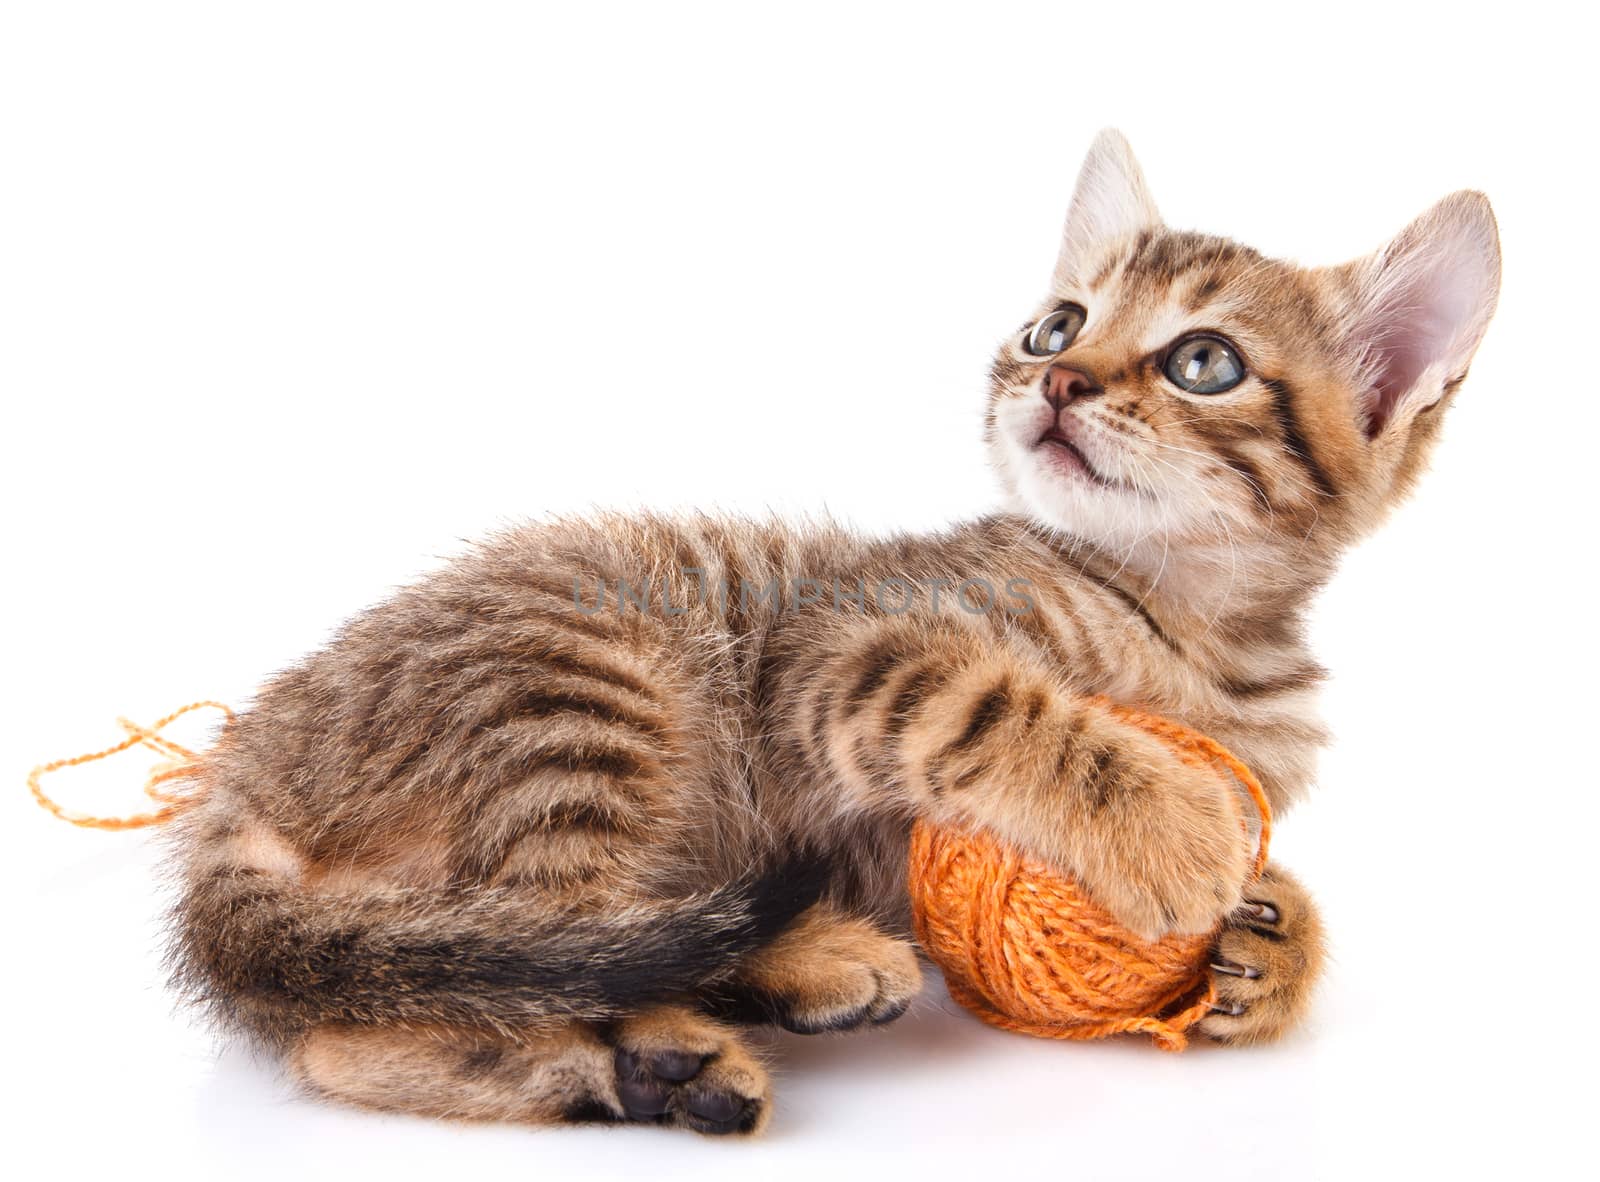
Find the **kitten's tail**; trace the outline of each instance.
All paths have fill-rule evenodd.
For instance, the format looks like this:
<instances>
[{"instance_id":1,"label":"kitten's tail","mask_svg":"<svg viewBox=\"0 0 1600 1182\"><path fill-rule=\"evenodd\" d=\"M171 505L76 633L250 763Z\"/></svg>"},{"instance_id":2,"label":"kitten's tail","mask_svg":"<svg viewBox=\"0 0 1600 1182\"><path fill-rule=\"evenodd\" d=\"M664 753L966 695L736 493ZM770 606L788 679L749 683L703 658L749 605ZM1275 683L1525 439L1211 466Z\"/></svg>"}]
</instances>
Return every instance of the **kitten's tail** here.
<instances>
[{"instance_id":1,"label":"kitten's tail","mask_svg":"<svg viewBox=\"0 0 1600 1182\"><path fill-rule=\"evenodd\" d=\"M721 888L686 898L647 901L604 914L541 911L524 892L502 887L467 894L420 890L389 890L358 895L308 893L292 880L238 866L217 867L190 881L174 914L174 967L179 988L212 1004L223 1017L271 1041L318 1021L458 1023L513 1028L563 1018L602 1020L645 1004L712 984L821 897L830 871L824 859L809 855L757 870Z\"/></svg>"}]
</instances>

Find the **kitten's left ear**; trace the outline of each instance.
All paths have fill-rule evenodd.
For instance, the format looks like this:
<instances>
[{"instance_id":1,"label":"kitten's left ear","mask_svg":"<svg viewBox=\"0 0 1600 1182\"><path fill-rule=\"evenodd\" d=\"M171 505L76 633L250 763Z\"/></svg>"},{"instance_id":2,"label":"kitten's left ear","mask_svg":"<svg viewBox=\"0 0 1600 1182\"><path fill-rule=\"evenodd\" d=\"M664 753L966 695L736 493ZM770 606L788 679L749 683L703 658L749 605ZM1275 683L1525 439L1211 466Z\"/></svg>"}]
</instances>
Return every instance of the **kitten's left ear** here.
<instances>
[{"instance_id":1,"label":"kitten's left ear","mask_svg":"<svg viewBox=\"0 0 1600 1182\"><path fill-rule=\"evenodd\" d=\"M1096 136L1081 168L1065 225L1054 276L1057 285L1064 285L1080 264L1099 248L1147 227L1161 225L1161 219L1127 139L1118 131L1107 127Z\"/></svg>"},{"instance_id":2,"label":"kitten's left ear","mask_svg":"<svg viewBox=\"0 0 1600 1182\"><path fill-rule=\"evenodd\" d=\"M1487 198L1477 191L1460 191L1445 198L1414 221L1376 255L1341 268L1353 281L1356 293L1354 316L1346 340L1362 375L1358 406L1369 439L1378 436L1392 421L1405 420L1440 401L1451 384L1462 378L1494 312L1500 284L1500 252L1495 218Z\"/></svg>"}]
</instances>

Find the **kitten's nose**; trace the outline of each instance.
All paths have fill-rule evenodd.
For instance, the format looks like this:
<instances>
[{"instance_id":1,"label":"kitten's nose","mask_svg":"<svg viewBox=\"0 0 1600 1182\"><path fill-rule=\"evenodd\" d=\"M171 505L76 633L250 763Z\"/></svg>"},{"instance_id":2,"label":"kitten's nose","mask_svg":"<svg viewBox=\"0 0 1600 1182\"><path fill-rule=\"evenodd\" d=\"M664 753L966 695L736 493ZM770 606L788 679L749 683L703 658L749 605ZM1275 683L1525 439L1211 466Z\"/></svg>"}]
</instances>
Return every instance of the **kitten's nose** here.
<instances>
[{"instance_id":1,"label":"kitten's nose","mask_svg":"<svg viewBox=\"0 0 1600 1182\"><path fill-rule=\"evenodd\" d=\"M1057 365L1048 370L1044 384L1045 398L1058 410L1075 399L1103 393L1103 389L1090 373Z\"/></svg>"}]
</instances>

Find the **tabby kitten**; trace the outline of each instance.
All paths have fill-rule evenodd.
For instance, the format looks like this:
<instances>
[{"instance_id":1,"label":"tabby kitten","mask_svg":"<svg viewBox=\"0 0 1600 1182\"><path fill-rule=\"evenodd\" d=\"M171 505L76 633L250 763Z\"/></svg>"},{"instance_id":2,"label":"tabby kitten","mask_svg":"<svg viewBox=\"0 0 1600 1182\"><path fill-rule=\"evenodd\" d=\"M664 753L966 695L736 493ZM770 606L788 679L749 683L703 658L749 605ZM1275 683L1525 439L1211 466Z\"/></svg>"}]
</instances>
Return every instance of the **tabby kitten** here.
<instances>
[{"instance_id":1,"label":"tabby kitten","mask_svg":"<svg viewBox=\"0 0 1600 1182\"><path fill-rule=\"evenodd\" d=\"M985 826L1082 880L1124 923L1148 936L1223 927L1216 951L1222 999L1202 1030L1223 1042L1277 1038L1301 1016L1321 959L1321 925L1306 892L1279 866L1240 896L1250 854L1231 790L1106 709L1108 699L1168 715L1219 739L1255 768L1280 812L1305 792L1324 733L1313 706L1321 671L1302 643L1304 610L1343 548L1373 527L1415 480L1494 309L1500 272L1495 220L1480 193L1450 195L1371 258L1306 270L1219 238L1164 228L1125 140L1106 131L1085 160L1048 294L993 361L985 434L1010 507L934 536L858 537L838 529L708 517L609 516L516 528L349 623L328 647L271 680L203 764L204 797L176 832L182 883L174 952L181 981L235 1025L280 1049L295 1076L320 1094L374 1108L526 1122L645 1121L716 1133L757 1131L770 1115L768 1076L741 1032L748 1021L819 1033L889 1022L920 989L902 877L912 819Z\"/></svg>"}]
</instances>

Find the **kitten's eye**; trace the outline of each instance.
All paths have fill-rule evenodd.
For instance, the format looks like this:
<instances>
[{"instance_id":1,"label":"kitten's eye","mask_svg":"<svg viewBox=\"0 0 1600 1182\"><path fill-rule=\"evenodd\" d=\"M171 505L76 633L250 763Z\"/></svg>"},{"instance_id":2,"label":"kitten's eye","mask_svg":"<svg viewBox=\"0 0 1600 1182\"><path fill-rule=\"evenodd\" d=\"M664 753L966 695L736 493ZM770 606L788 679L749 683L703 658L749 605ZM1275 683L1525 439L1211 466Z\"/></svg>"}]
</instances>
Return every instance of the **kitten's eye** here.
<instances>
[{"instance_id":1,"label":"kitten's eye","mask_svg":"<svg viewBox=\"0 0 1600 1182\"><path fill-rule=\"evenodd\" d=\"M1232 346L1215 336L1197 336L1184 341L1171 350L1166 359L1164 370L1166 377L1183 391L1194 394L1216 394L1232 389L1247 376L1244 363Z\"/></svg>"},{"instance_id":2,"label":"kitten's eye","mask_svg":"<svg viewBox=\"0 0 1600 1182\"><path fill-rule=\"evenodd\" d=\"M1046 316L1034 325L1024 343L1025 351L1036 356L1048 356L1062 352L1070 345L1084 324L1086 317L1085 309L1075 305L1069 305Z\"/></svg>"}]
</instances>

